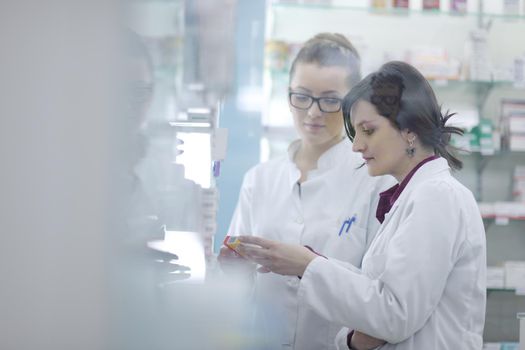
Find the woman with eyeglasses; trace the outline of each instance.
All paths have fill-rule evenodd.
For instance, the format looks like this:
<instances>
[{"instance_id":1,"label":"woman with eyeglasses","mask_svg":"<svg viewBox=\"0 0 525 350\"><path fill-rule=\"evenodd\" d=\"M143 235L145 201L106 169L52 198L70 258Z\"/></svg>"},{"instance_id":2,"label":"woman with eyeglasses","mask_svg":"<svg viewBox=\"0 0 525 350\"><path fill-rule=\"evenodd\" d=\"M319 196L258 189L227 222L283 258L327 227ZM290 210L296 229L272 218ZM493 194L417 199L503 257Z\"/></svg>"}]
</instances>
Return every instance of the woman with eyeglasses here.
<instances>
[{"instance_id":1,"label":"woman with eyeglasses","mask_svg":"<svg viewBox=\"0 0 525 350\"><path fill-rule=\"evenodd\" d=\"M360 79L360 59L353 45L341 34L321 33L308 40L298 53L291 66L288 96L289 106L299 138L290 145L287 154L254 167L245 176L236 210L230 225L229 235L251 235L298 245L302 249L358 266L379 225L375 213L379 192L393 184L393 178L371 178L365 168L359 168L362 162L360 156L352 150L352 144L344 135L342 108L342 99ZM280 276L259 268L259 274L254 274L256 265L223 246L218 257L224 272L241 270L254 278L257 328L272 344L271 349L334 349L334 338L341 325L333 323L331 319L322 317L312 309L298 307L297 296L300 280L297 276Z\"/></svg>"}]
</instances>

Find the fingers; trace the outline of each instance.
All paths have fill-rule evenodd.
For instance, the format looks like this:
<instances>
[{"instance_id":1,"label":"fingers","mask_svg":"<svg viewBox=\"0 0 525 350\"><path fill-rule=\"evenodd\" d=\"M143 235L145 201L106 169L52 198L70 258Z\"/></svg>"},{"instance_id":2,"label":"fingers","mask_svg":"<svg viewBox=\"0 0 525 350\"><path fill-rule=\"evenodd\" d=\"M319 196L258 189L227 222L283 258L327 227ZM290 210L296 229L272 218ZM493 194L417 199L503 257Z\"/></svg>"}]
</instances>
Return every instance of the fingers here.
<instances>
[{"instance_id":1,"label":"fingers","mask_svg":"<svg viewBox=\"0 0 525 350\"><path fill-rule=\"evenodd\" d=\"M358 348L367 348L365 349L375 348L382 345L386 343L385 341L368 335L364 333L357 331L355 331L352 337L352 338L351 342L353 347Z\"/></svg>"},{"instance_id":2,"label":"fingers","mask_svg":"<svg viewBox=\"0 0 525 350\"><path fill-rule=\"evenodd\" d=\"M220 250L219 254L217 258L222 271L228 274L235 274L248 275L252 274L255 270L255 264L231 249L223 245Z\"/></svg>"},{"instance_id":3,"label":"fingers","mask_svg":"<svg viewBox=\"0 0 525 350\"><path fill-rule=\"evenodd\" d=\"M177 264L165 264L164 266L164 270L170 274L183 274L190 273L191 275L191 270L188 266Z\"/></svg>"},{"instance_id":4,"label":"fingers","mask_svg":"<svg viewBox=\"0 0 525 350\"><path fill-rule=\"evenodd\" d=\"M257 272L262 273L269 273L271 272L270 268L263 266L261 266L257 268Z\"/></svg>"},{"instance_id":5,"label":"fingers","mask_svg":"<svg viewBox=\"0 0 525 350\"><path fill-rule=\"evenodd\" d=\"M179 273L173 273L169 275L170 279L170 280L174 281L178 281L187 279L191 277L191 273L181 272Z\"/></svg>"},{"instance_id":6,"label":"fingers","mask_svg":"<svg viewBox=\"0 0 525 350\"><path fill-rule=\"evenodd\" d=\"M162 274L170 274L168 275L177 274L191 274L191 269L187 266L166 261L162 262L159 261L155 266L156 271Z\"/></svg>"},{"instance_id":7,"label":"fingers","mask_svg":"<svg viewBox=\"0 0 525 350\"><path fill-rule=\"evenodd\" d=\"M178 257L176 254L168 252L160 251L155 250L153 254L153 255L156 259L157 260L169 261L178 259Z\"/></svg>"},{"instance_id":8,"label":"fingers","mask_svg":"<svg viewBox=\"0 0 525 350\"><path fill-rule=\"evenodd\" d=\"M251 260L258 265L264 266L270 269L273 264L271 260L262 258L256 258Z\"/></svg>"},{"instance_id":9,"label":"fingers","mask_svg":"<svg viewBox=\"0 0 525 350\"><path fill-rule=\"evenodd\" d=\"M259 237L253 236L239 236L239 241L240 239L241 243L254 244L267 249L271 248L274 246L274 242L270 240Z\"/></svg>"},{"instance_id":10,"label":"fingers","mask_svg":"<svg viewBox=\"0 0 525 350\"><path fill-rule=\"evenodd\" d=\"M272 266L274 258L274 254L271 248L274 248L275 245L273 241L253 236L240 236L239 239L241 243L236 249L242 256L256 263L261 266L257 269L258 272L263 273L267 273L271 272L270 266Z\"/></svg>"},{"instance_id":11,"label":"fingers","mask_svg":"<svg viewBox=\"0 0 525 350\"><path fill-rule=\"evenodd\" d=\"M219 260L224 259L244 259L242 256L230 248L226 247L227 246L222 246L220 249L220 251L218 257Z\"/></svg>"},{"instance_id":12,"label":"fingers","mask_svg":"<svg viewBox=\"0 0 525 350\"><path fill-rule=\"evenodd\" d=\"M179 281L188 279L191 277L191 273L190 273L186 271L182 271L178 270L180 271L174 271L167 274L165 279L164 282L160 283L158 287L166 287L170 285Z\"/></svg>"},{"instance_id":13,"label":"fingers","mask_svg":"<svg viewBox=\"0 0 525 350\"><path fill-rule=\"evenodd\" d=\"M262 259L265 260L271 258L271 251L267 249L248 245L241 243L236 249L240 255L251 260L257 261Z\"/></svg>"},{"instance_id":14,"label":"fingers","mask_svg":"<svg viewBox=\"0 0 525 350\"><path fill-rule=\"evenodd\" d=\"M160 262L166 261L168 262L172 260L177 260L178 256L175 254L170 252L153 249L148 248L146 251L147 257L152 259L156 261L162 261Z\"/></svg>"},{"instance_id":15,"label":"fingers","mask_svg":"<svg viewBox=\"0 0 525 350\"><path fill-rule=\"evenodd\" d=\"M180 155L184 153L184 150L183 149L179 149L178 146L180 146L184 145L184 141L181 139L176 139L176 144L177 148L176 146L177 155Z\"/></svg>"},{"instance_id":16,"label":"fingers","mask_svg":"<svg viewBox=\"0 0 525 350\"><path fill-rule=\"evenodd\" d=\"M272 266L273 257L274 253L270 250L276 246L274 241L254 236L238 236L241 243L236 247L234 251L226 247L222 247L218 256L219 260L232 256L235 254L240 258L246 261L251 261L261 266L257 267L257 271L261 273L267 273L272 272L270 266Z\"/></svg>"},{"instance_id":17,"label":"fingers","mask_svg":"<svg viewBox=\"0 0 525 350\"><path fill-rule=\"evenodd\" d=\"M259 265L268 266L270 265L272 260L271 256L271 252L267 249L250 246L246 245L242 243L236 248L240 255L246 259L255 263ZM266 271L269 272L271 271Z\"/></svg>"}]
</instances>

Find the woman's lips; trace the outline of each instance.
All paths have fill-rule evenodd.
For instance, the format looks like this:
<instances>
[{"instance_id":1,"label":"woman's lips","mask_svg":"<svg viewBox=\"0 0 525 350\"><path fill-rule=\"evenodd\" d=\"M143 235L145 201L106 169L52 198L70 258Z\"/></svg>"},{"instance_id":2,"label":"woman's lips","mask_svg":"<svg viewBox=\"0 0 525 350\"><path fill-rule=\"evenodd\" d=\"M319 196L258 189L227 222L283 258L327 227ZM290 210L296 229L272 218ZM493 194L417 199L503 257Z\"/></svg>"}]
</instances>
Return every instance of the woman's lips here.
<instances>
[{"instance_id":1,"label":"woman's lips","mask_svg":"<svg viewBox=\"0 0 525 350\"><path fill-rule=\"evenodd\" d=\"M325 127L326 126L319 124L305 123L303 124L305 128L306 129L310 131L317 131Z\"/></svg>"}]
</instances>

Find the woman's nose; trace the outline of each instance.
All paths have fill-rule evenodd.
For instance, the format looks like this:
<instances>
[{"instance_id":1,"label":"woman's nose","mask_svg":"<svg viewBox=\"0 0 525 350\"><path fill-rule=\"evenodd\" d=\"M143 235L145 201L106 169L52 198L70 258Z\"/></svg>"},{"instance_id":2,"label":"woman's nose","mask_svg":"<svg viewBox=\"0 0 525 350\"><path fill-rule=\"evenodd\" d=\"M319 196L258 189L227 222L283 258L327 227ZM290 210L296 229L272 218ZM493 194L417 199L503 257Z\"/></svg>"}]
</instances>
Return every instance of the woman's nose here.
<instances>
[{"instance_id":1,"label":"woman's nose","mask_svg":"<svg viewBox=\"0 0 525 350\"><path fill-rule=\"evenodd\" d=\"M358 152L362 153L364 149L364 145L362 143L360 139L356 134L353 139L352 142L352 149L354 152Z\"/></svg>"},{"instance_id":2,"label":"woman's nose","mask_svg":"<svg viewBox=\"0 0 525 350\"><path fill-rule=\"evenodd\" d=\"M320 109L319 105L319 101L314 101L308 110L308 115L312 117L312 118L317 117L319 117L323 115L323 113Z\"/></svg>"}]
</instances>

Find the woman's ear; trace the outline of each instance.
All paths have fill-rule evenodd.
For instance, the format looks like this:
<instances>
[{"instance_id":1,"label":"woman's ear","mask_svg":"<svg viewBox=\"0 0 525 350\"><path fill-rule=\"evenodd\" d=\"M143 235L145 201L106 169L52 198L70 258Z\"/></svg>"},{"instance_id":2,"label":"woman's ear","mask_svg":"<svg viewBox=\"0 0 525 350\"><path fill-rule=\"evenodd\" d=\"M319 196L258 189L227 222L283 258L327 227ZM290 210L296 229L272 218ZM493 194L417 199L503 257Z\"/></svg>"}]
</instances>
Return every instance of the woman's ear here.
<instances>
[{"instance_id":1,"label":"woman's ear","mask_svg":"<svg viewBox=\"0 0 525 350\"><path fill-rule=\"evenodd\" d=\"M413 158L416 150L416 148L414 145L414 143L416 139L416 134L412 132L407 129L403 130L402 133L403 137L409 146L406 149L406 154L407 154L409 158Z\"/></svg>"},{"instance_id":2,"label":"woman's ear","mask_svg":"<svg viewBox=\"0 0 525 350\"><path fill-rule=\"evenodd\" d=\"M403 137L407 143L411 143L413 144L417 137L417 135L413 132L408 129L405 129L401 131L402 138Z\"/></svg>"}]
</instances>

